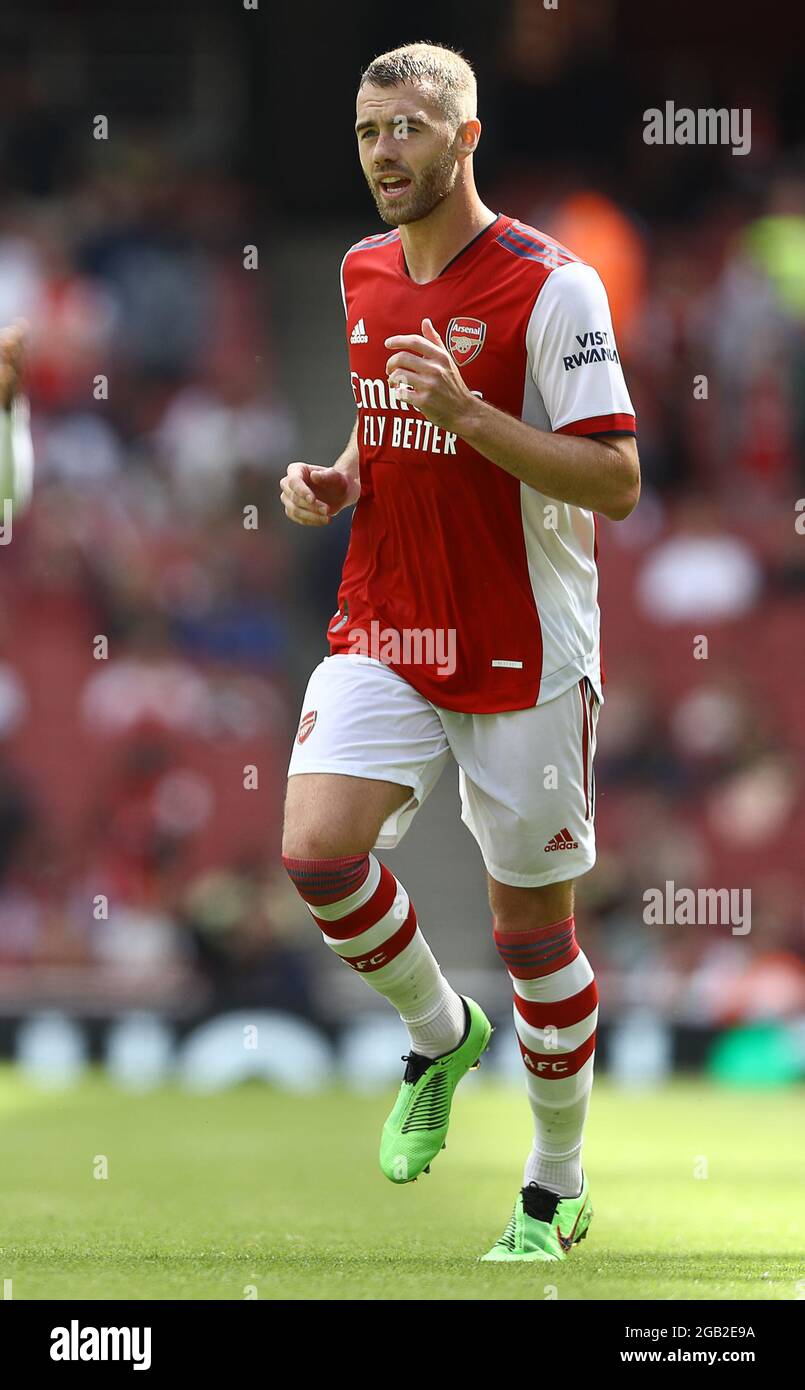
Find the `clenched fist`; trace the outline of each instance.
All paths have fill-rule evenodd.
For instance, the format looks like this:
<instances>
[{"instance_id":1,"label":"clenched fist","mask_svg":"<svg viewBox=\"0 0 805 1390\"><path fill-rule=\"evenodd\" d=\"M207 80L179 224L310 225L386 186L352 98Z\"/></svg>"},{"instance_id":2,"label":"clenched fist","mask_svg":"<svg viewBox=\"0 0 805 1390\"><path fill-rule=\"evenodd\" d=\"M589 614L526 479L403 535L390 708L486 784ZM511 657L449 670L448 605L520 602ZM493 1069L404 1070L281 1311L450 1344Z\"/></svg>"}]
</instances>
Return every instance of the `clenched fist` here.
<instances>
[{"instance_id":1,"label":"clenched fist","mask_svg":"<svg viewBox=\"0 0 805 1390\"><path fill-rule=\"evenodd\" d=\"M357 502L361 492L359 480L351 478L337 468L312 466L302 462L293 462L280 483L280 495L287 518L301 525L320 526L325 525L344 508Z\"/></svg>"}]
</instances>

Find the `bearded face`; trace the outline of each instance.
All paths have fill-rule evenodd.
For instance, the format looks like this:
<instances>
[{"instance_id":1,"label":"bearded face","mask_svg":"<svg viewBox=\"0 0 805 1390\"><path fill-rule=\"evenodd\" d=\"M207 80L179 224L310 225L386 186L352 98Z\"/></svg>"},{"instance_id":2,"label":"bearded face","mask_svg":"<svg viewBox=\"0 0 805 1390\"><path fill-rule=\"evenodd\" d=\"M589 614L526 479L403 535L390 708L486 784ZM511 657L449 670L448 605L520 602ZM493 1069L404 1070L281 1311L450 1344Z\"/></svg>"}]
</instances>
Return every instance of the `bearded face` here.
<instances>
[{"instance_id":1,"label":"bearded face","mask_svg":"<svg viewBox=\"0 0 805 1390\"><path fill-rule=\"evenodd\" d=\"M366 177L378 211L384 222L393 227L420 220L428 216L440 202L448 196L454 187L458 176L458 165L450 145L438 152L415 173L401 161L395 169L384 170L377 174L367 172ZM396 185L401 191L396 192L393 184L389 181L396 174L409 182Z\"/></svg>"},{"instance_id":2,"label":"bearded face","mask_svg":"<svg viewBox=\"0 0 805 1390\"><path fill-rule=\"evenodd\" d=\"M424 219L453 191L459 174L459 162L456 156L456 128L421 89L406 83L386 90L367 84L358 93L356 130L362 169L380 217L390 226L398 226Z\"/></svg>"}]
</instances>

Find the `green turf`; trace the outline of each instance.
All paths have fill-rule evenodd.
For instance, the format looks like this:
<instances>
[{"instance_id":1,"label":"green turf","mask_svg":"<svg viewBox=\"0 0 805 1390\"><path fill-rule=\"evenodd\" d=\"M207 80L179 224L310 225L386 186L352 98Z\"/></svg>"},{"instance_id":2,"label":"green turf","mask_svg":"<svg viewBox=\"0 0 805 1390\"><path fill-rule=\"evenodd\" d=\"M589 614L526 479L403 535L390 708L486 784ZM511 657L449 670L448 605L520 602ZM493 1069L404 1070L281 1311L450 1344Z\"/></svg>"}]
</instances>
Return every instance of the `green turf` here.
<instances>
[{"instance_id":1,"label":"green turf","mask_svg":"<svg viewBox=\"0 0 805 1390\"><path fill-rule=\"evenodd\" d=\"M524 1094L472 1076L458 1094L448 1148L417 1183L396 1189L379 1172L376 1156L381 1124L393 1094L363 1098L332 1091L316 1098L287 1097L253 1083L208 1099L168 1089L142 1097L123 1095L98 1075L67 1093L42 1094L5 1069L0 1070L0 1280L12 1279L15 1299L244 1299L317 1299L794 1299L805 1278L801 1233L795 1228L804 1126L800 1092L725 1092L701 1082L678 1082L653 1094L622 1092L600 1080L596 1085L585 1156L596 1214L587 1239L563 1265L511 1267L476 1263L508 1220L530 1136ZM108 1179L92 1177L97 1155L108 1158ZM693 1173L706 1161L708 1177Z\"/></svg>"}]
</instances>

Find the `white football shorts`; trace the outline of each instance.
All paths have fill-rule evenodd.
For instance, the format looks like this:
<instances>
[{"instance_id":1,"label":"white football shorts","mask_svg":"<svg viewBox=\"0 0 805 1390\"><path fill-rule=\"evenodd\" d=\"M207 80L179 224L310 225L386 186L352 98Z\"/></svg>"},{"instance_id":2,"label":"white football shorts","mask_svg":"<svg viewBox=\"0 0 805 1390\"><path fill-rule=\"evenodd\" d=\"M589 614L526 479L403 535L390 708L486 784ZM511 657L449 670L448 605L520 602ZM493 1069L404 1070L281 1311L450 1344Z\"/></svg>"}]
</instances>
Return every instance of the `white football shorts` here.
<instances>
[{"instance_id":1,"label":"white football shorts","mask_svg":"<svg viewBox=\"0 0 805 1390\"><path fill-rule=\"evenodd\" d=\"M460 713L435 706L385 663L362 655L340 654L325 658L310 676L287 774L332 773L397 783L411 788L412 797L383 823L374 849L394 848L400 841L452 755L458 765L461 818L478 842L488 874L506 885L533 887L578 877L595 864L594 810L595 792L593 767L600 702L586 677L550 702L525 709L491 714Z\"/></svg>"}]
</instances>

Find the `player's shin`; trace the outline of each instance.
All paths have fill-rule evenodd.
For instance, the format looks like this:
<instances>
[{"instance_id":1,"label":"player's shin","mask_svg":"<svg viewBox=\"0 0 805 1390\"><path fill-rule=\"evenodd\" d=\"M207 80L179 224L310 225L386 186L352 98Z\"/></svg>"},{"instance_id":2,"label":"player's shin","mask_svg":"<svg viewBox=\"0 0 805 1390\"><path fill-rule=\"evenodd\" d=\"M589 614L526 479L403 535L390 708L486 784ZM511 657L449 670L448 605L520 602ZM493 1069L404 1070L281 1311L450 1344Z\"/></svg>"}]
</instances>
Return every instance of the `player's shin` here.
<instances>
[{"instance_id":1,"label":"player's shin","mask_svg":"<svg viewBox=\"0 0 805 1390\"><path fill-rule=\"evenodd\" d=\"M506 932L495 922L495 944L509 971L514 991L514 1024L525 1067L527 1090L535 1125L534 1145L525 1165L523 1185L535 1182L562 1197L575 1197L582 1189L581 1155L582 1137L592 1088L598 995L592 968L576 942L573 916L561 922L525 932Z\"/></svg>"},{"instance_id":2,"label":"player's shin","mask_svg":"<svg viewBox=\"0 0 805 1390\"><path fill-rule=\"evenodd\" d=\"M448 985L417 923L415 911L404 888L387 867L371 854L328 859L306 859L283 857L285 868L322 932L326 944L396 1008L408 1030L413 1051L425 1057L437 1057L457 1047L465 1030L466 1016L460 996Z\"/></svg>"}]
</instances>

